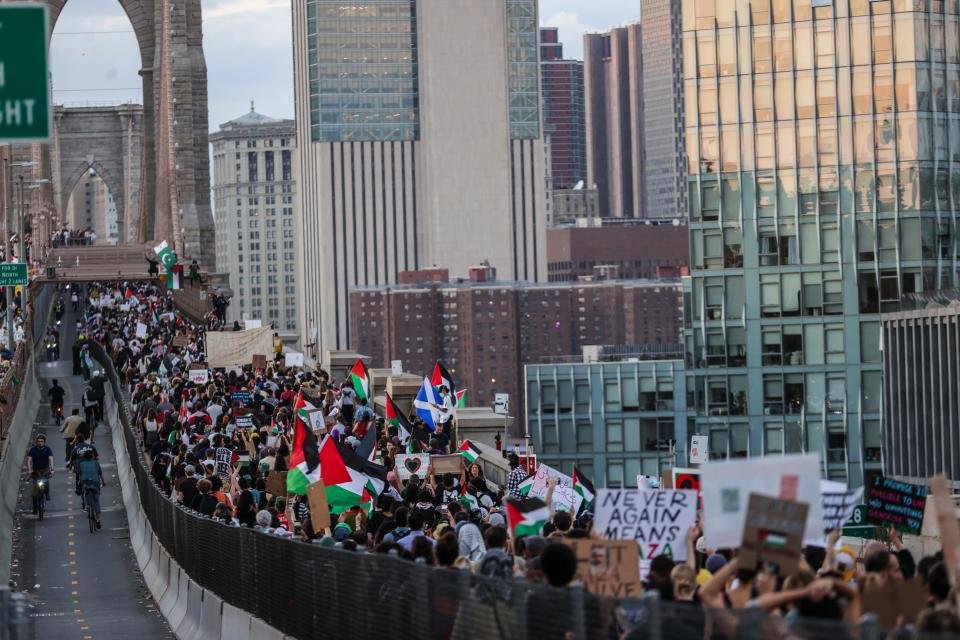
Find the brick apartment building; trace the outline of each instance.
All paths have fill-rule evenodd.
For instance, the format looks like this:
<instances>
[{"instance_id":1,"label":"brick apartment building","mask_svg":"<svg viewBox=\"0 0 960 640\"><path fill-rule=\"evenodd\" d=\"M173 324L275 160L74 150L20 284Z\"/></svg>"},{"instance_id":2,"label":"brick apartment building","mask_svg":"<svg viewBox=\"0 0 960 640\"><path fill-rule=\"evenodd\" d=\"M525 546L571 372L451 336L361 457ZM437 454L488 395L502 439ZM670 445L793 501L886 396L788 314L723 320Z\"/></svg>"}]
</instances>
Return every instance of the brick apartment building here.
<instances>
[{"instance_id":1,"label":"brick apartment building","mask_svg":"<svg viewBox=\"0 0 960 640\"><path fill-rule=\"evenodd\" d=\"M682 293L679 279L652 281L602 281L571 284L540 284L496 281L493 268L473 268L469 279L438 282L436 272L406 272L401 279L408 284L352 290L350 296L351 348L372 358L372 367L389 367L392 360L402 360L404 370L429 375L436 360L443 360L461 388L467 388L471 406L489 405L497 391L510 393L512 414L522 415L523 365L580 354L583 345L628 345L655 350L679 343L682 326Z\"/></svg>"},{"instance_id":2,"label":"brick apartment building","mask_svg":"<svg viewBox=\"0 0 960 640\"><path fill-rule=\"evenodd\" d=\"M685 275L689 267L689 233L686 224L609 224L605 220L603 226L587 227L560 227L547 230L548 281L553 282L571 282L587 277L618 279L652 279Z\"/></svg>"}]
</instances>

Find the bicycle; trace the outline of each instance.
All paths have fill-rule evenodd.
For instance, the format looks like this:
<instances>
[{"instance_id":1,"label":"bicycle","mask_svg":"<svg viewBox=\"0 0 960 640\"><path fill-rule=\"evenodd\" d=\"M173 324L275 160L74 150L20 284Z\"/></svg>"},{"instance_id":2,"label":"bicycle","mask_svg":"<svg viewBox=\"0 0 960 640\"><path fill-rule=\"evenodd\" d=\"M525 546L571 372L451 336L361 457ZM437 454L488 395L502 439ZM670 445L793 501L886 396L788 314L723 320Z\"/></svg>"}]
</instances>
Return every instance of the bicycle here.
<instances>
[{"instance_id":1,"label":"bicycle","mask_svg":"<svg viewBox=\"0 0 960 640\"><path fill-rule=\"evenodd\" d=\"M95 505L98 500L99 487L90 482L86 482L84 486L83 498L84 506L88 516L89 531L93 534L99 527L97 524L97 517Z\"/></svg>"},{"instance_id":2,"label":"bicycle","mask_svg":"<svg viewBox=\"0 0 960 640\"><path fill-rule=\"evenodd\" d=\"M38 515L38 520L42 520L44 516L45 503L46 499L46 492L48 479L40 475L36 472L33 472L32 483L32 504L34 512Z\"/></svg>"}]
</instances>

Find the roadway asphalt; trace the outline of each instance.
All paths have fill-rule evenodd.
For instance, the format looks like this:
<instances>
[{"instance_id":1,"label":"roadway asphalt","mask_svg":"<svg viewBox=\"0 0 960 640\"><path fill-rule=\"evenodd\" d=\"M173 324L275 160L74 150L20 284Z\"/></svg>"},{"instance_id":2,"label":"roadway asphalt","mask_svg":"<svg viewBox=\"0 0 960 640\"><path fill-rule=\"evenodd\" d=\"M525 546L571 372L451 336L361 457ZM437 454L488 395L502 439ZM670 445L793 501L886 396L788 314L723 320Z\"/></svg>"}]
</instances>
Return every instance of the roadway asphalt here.
<instances>
[{"instance_id":1,"label":"roadway asphalt","mask_svg":"<svg viewBox=\"0 0 960 640\"><path fill-rule=\"evenodd\" d=\"M34 604L34 637L49 640L136 638L140 640L174 638L143 581L130 544L128 526L123 506L109 430L121 425L101 425L96 429L95 442L107 483L101 492L102 529L91 534L79 497L74 494L73 474L64 469L65 445L45 403L39 409L31 441L42 432L55 454L56 470L51 483L51 498L42 521L32 514L29 482L22 480L14 536L13 578L17 588L28 592ZM72 376L72 353L75 319L68 312L63 321L61 361L38 363L37 372L44 398L52 378L65 388L65 414L69 415L74 407L79 407L85 385L82 376Z\"/></svg>"}]
</instances>

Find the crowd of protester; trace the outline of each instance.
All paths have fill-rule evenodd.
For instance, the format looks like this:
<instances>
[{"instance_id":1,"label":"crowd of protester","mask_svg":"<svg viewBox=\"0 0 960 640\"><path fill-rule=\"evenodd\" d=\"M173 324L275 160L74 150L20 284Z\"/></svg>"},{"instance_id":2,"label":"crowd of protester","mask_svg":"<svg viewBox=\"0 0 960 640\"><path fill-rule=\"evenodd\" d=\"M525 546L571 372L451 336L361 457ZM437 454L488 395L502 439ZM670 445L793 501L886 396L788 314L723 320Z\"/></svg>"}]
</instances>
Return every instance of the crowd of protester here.
<instances>
[{"instance_id":1,"label":"crowd of protester","mask_svg":"<svg viewBox=\"0 0 960 640\"><path fill-rule=\"evenodd\" d=\"M70 246L87 246L96 244L97 236L95 230L91 227L87 227L83 229L70 229L66 226L61 229L54 232L51 237L51 247L56 248Z\"/></svg>"},{"instance_id":2,"label":"crowd of protester","mask_svg":"<svg viewBox=\"0 0 960 640\"><path fill-rule=\"evenodd\" d=\"M505 498L520 498L520 485L526 474L515 454L508 456L512 471L505 488L486 480L482 464L464 462L460 473L414 475L402 482L395 466L396 454L407 452L396 427L376 415L362 400L348 410L345 403L354 397L349 380L335 380L327 371L284 367L281 353L262 370L249 367L210 371L206 383L189 382L190 364L204 362L204 329L181 317L165 293L149 285L124 285L93 290L86 309L87 337L99 341L111 356L133 409L134 421L153 480L170 499L232 527L249 527L264 535L356 553L390 554L419 564L467 572L508 583L517 580L546 585L554 606L577 584L578 559L566 540L599 537L591 529L592 509L554 511L539 535L513 538L506 515ZM664 555L652 559L643 588L657 591L663 604L661 621L672 637L735 637L746 623L745 612L765 611L762 637L847 637L861 618L863 587L919 576L928 604L916 621L892 631L898 637L917 637L918 632L960 633L955 604L957 595L941 553L916 560L897 535L866 544L859 559L836 551L839 531L830 535L825 548L806 547L797 574L782 577L764 566L741 566L736 550L706 548L698 525L687 532L687 560L679 563ZM359 506L333 515L331 527L313 527L306 496L271 495L267 490L268 472L289 470L295 402L300 394L321 410L328 435L355 449L373 429L378 461L387 468L387 483L370 510ZM531 637L568 637L575 623L571 606L538 607L526 613ZM612 627L589 631L589 637L610 637L643 623L626 615L608 617ZM419 440L425 453L445 453L457 449L447 433L437 432ZM457 626L454 614L442 636L468 637L470 632ZM147 326L146 335L136 336L137 323ZM413 414L409 419L417 430L425 428Z\"/></svg>"}]
</instances>

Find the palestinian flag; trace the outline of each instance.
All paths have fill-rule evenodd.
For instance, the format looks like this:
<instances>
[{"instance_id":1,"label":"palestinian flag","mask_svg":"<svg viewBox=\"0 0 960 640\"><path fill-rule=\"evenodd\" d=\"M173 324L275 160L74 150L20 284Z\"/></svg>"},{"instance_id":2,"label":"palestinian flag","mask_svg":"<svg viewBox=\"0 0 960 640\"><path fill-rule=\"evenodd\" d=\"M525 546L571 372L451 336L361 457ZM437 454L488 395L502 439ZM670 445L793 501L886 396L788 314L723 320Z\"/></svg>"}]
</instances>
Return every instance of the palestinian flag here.
<instances>
[{"instance_id":1,"label":"palestinian flag","mask_svg":"<svg viewBox=\"0 0 960 640\"><path fill-rule=\"evenodd\" d=\"M518 484L518 490L522 495L527 496L529 493L534 483L535 479L535 475L532 474L528 476Z\"/></svg>"},{"instance_id":2,"label":"palestinian flag","mask_svg":"<svg viewBox=\"0 0 960 640\"><path fill-rule=\"evenodd\" d=\"M370 394L370 378L368 368L359 358L350 372L353 386L359 398L369 400Z\"/></svg>"},{"instance_id":3,"label":"palestinian flag","mask_svg":"<svg viewBox=\"0 0 960 640\"><path fill-rule=\"evenodd\" d=\"M582 509L588 508L595 498L595 490L591 481L579 471L575 464L573 470L573 490L583 498Z\"/></svg>"},{"instance_id":4,"label":"palestinian flag","mask_svg":"<svg viewBox=\"0 0 960 640\"><path fill-rule=\"evenodd\" d=\"M385 413L386 423L397 428L401 446L408 445L410 441L413 428L406 417L398 408L388 393L386 393L386 408Z\"/></svg>"},{"instance_id":5,"label":"palestinian flag","mask_svg":"<svg viewBox=\"0 0 960 640\"><path fill-rule=\"evenodd\" d=\"M129 288L131 287L126 287L124 295L125 300L129 300L133 295L133 291Z\"/></svg>"},{"instance_id":6,"label":"palestinian flag","mask_svg":"<svg viewBox=\"0 0 960 640\"><path fill-rule=\"evenodd\" d=\"M178 421L182 424L186 426L188 419L189 414L187 404L185 401L181 400Z\"/></svg>"},{"instance_id":7,"label":"palestinian flag","mask_svg":"<svg viewBox=\"0 0 960 640\"><path fill-rule=\"evenodd\" d=\"M306 429L312 430L310 424L309 413L317 408L314 405L304 399L302 392L299 391L294 403L294 413L297 422L302 422Z\"/></svg>"},{"instance_id":8,"label":"palestinian flag","mask_svg":"<svg viewBox=\"0 0 960 640\"><path fill-rule=\"evenodd\" d=\"M156 307L153 307L152 312L153 323L158 326L161 322L161 318L159 313Z\"/></svg>"},{"instance_id":9,"label":"palestinian flag","mask_svg":"<svg viewBox=\"0 0 960 640\"><path fill-rule=\"evenodd\" d=\"M462 485L460 501L463 507L470 513L479 510L480 506L477 497L470 493L466 489L466 485Z\"/></svg>"},{"instance_id":10,"label":"palestinian flag","mask_svg":"<svg viewBox=\"0 0 960 640\"><path fill-rule=\"evenodd\" d=\"M466 396L467 388L456 392L456 402L455 404L456 408L467 408L467 394Z\"/></svg>"},{"instance_id":11,"label":"palestinian flag","mask_svg":"<svg viewBox=\"0 0 960 640\"><path fill-rule=\"evenodd\" d=\"M339 444L330 436L326 436L321 444L319 453L320 463L320 475L325 485L327 500L333 513L338 514L358 506L365 508L368 512L372 510L374 502L385 486L386 480L386 468L371 462L361 457L348 446Z\"/></svg>"},{"instance_id":12,"label":"palestinian flag","mask_svg":"<svg viewBox=\"0 0 960 640\"><path fill-rule=\"evenodd\" d=\"M468 440L465 440L459 448L459 452L464 456L467 464L471 464L479 459L481 455L481 451L472 443Z\"/></svg>"},{"instance_id":13,"label":"palestinian flag","mask_svg":"<svg viewBox=\"0 0 960 640\"><path fill-rule=\"evenodd\" d=\"M438 390L442 386L446 386L452 397L457 397L456 390L452 376L439 360L435 365L431 378L431 385Z\"/></svg>"},{"instance_id":14,"label":"palestinian flag","mask_svg":"<svg viewBox=\"0 0 960 640\"><path fill-rule=\"evenodd\" d=\"M178 290L182 289L182 273L183 269L182 265L174 264L167 269L167 284L169 289L174 290Z\"/></svg>"},{"instance_id":15,"label":"palestinian flag","mask_svg":"<svg viewBox=\"0 0 960 640\"><path fill-rule=\"evenodd\" d=\"M287 493L305 495L310 484L318 481L321 477L319 465L320 461L316 437L306 421L301 420L298 412L294 421L294 436L290 454L289 469L287 476ZM298 394L296 405L303 405L302 395Z\"/></svg>"},{"instance_id":16,"label":"palestinian flag","mask_svg":"<svg viewBox=\"0 0 960 640\"><path fill-rule=\"evenodd\" d=\"M527 498L520 500L506 499L508 523L515 539L522 536L540 535L543 527L549 519L551 514L550 510L546 504L538 498Z\"/></svg>"}]
</instances>

